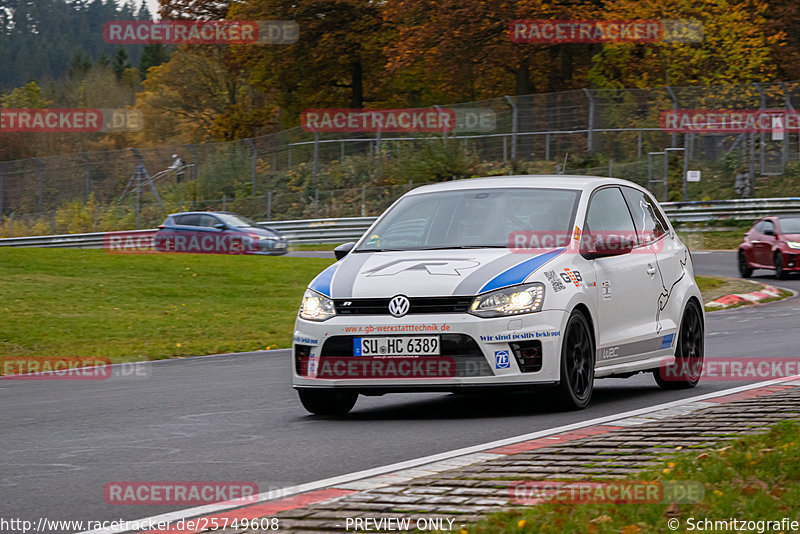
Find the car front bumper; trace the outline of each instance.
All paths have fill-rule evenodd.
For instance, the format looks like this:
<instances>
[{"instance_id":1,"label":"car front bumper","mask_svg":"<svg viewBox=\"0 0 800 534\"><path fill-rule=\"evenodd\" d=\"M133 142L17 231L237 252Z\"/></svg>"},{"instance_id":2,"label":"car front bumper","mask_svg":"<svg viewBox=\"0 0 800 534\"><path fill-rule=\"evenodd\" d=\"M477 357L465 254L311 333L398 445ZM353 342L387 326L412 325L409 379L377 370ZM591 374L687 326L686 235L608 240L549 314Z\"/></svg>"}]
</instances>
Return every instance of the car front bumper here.
<instances>
[{"instance_id":1,"label":"car front bumper","mask_svg":"<svg viewBox=\"0 0 800 534\"><path fill-rule=\"evenodd\" d=\"M294 388L340 388L379 392L400 391L445 391L477 386L517 386L558 383L560 371L561 335L566 319L565 311L548 310L514 317L480 318L468 314L408 315L400 319L389 316L338 316L323 322L313 322L298 318L295 325L292 349ZM453 363L449 373L413 373L391 372L390 358L355 356L352 339L362 337L409 337L430 335L439 336L441 351L440 357L421 356L408 358L419 364L427 363L429 357ZM386 365L386 373L381 365L366 377L359 371L367 367L366 361L382 360ZM340 365L335 363L337 359L345 362Z\"/></svg>"}]
</instances>

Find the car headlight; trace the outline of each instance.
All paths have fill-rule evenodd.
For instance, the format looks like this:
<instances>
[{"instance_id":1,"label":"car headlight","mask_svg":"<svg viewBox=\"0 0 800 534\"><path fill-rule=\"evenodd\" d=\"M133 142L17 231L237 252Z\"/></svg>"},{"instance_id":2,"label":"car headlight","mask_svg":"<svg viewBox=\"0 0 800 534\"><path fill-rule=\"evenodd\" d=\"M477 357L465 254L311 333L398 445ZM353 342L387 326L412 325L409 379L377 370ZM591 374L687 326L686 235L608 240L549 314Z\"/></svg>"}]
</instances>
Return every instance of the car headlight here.
<instances>
[{"instance_id":1,"label":"car headlight","mask_svg":"<svg viewBox=\"0 0 800 534\"><path fill-rule=\"evenodd\" d=\"M786 243L788 247L792 248L793 249L800 249L800 242L788 241Z\"/></svg>"},{"instance_id":2,"label":"car headlight","mask_svg":"<svg viewBox=\"0 0 800 534\"><path fill-rule=\"evenodd\" d=\"M497 317L524 314L541 311L544 295L544 284L538 283L515 286L495 291L476 297L470 306L469 313L481 317Z\"/></svg>"},{"instance_id":3,"label":"car headlight","mask_svg":"<svg viewBox=\"0 0 800 534\"><path fill-rule=\"evenodd\" d=\"M334 304L332 300L312 290L308 289L304 294L299 314L302 319L314 321L324 321L336 315Z\"/></svg>"}]
</instances>

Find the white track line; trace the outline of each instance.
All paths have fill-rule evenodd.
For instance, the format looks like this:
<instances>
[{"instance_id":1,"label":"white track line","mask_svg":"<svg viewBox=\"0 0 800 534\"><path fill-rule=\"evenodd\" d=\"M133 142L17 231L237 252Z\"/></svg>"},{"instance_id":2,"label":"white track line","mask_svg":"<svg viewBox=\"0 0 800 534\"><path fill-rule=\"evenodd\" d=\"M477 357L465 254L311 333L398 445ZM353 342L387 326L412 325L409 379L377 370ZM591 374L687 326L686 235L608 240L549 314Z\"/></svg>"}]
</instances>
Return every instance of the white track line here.
<instances>
[{"instance_id":1,"label":"white track line","mask_svg":"<svg viewBox=\"0 0 800 534\"><path fill-rule=\"evenodd\" d=\"M317 490L376 476L483 451L587 427L615 421L718 397L789 381L800 379L800 374L736 387L657 405L601 417L504 439L378 467L258 494L247 506ZM216 503L131 521L141 523L155 523L176 522L180 520L242 507L241 504ZM121 527L82 532L78 534L117 534L134 531Z\"/></svg>"}]
</instances>

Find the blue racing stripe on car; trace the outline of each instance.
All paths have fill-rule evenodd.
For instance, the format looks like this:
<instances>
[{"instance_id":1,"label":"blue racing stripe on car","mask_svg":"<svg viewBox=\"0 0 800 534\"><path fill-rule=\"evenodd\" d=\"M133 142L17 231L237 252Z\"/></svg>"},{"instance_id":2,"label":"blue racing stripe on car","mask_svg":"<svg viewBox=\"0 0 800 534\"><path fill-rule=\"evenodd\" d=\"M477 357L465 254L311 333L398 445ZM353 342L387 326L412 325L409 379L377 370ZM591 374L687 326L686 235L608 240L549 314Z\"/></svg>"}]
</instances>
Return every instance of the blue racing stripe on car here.
<instances>
[{"instance_id":1,"label":"blue racing stripe on car","mask_svg":"<svg viewBox=\"0 0 800 534\"><path fill-rule=\"evenodd\" d=\"M670 334L663 336L662 340L661 349L665 349L671 347L674 336L674 332L673 334Z\"/></svg>"},{"instance_id":2,"label":"blue racing stripe on car","mask_svg":"<svg viewBox=\"0 0 800 534\"><path fill-rule=\"evenodd\" d=\"M314 279L309 286L309 288L328 297L331 297L331 283L334 275L340 264L337 262L327 268Z\"/></svg>"},{"instance_id":3,"label":"blue racing stripe on car","mask_svg":"<svg viewBox=\"0 0 800 534\"><path fill-rule=\"evenodd\" d=\"M522 262L506 270L485 284L478 292L481 293L488 291L521 283L539 268L552 259L562 253L566 249L562 247L545 253Z\"/></svg>"}]
</instances>

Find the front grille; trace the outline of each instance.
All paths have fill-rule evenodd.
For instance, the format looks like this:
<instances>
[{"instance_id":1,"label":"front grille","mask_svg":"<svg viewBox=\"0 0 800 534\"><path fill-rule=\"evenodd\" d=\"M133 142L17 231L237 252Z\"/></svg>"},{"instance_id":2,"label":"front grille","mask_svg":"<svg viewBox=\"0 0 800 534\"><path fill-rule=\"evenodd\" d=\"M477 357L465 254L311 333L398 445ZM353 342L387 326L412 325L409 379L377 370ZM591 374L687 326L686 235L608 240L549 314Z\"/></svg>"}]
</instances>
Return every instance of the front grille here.
<instances>
[{"instance_id":1,"label":"front grille","mask_svg":"<svg viewBox=\"0 0 800 534\"><path fill-rule=\"evenodd\" d=\"M493 372L477 343L469 335L459 334L441 334L440 339L441 347L440 356L452 358L455 362L455 377L494 376ZM320 365L325 358L354 358L353 342L354 338L363 336L332 336L325 341L321 350ZM358 358L370 359L370 356L359 356ZM396 336L368 336L372 337L398 337ZM426 358L429 356L421 356L418 358Z\"/></svg>"},{"instance_id":2,"label":"front grille","mask_svg":"<svg viewBox=\"0 0 800 534\"><path fill-rule=\"evenodd\" d=\"M410 308L407 314L431 314L454 313L466 313L473 299L469 296L457 296L455 297L409 297ZM388 307L391 298L378 298L376 299L335 299L334 303L337 315L389 315Z\"/></svg>"}]
</instances>

